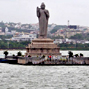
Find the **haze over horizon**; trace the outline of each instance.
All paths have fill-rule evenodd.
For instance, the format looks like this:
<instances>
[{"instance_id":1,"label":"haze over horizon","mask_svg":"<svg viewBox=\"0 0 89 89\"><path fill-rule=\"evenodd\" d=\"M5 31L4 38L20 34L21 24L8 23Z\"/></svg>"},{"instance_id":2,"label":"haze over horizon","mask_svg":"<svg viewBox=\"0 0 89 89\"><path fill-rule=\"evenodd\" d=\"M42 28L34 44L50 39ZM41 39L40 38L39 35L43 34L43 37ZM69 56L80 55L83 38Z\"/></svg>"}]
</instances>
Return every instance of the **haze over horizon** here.
<instances>
[{"instance_id":1,"label":"haze over horizon","mask_svg":"<svg viewBox=\"0 0 89 89\"><path fill-rule=\"evenodd\" d=\"M39 8L41 4L43 1L46 5L46 9L49 10L50 16L49 20L49 24L55 23L56 24L63 25L67 25L67 21L70 20L70 24L73 25L89 26L89 19L88 21L89 15L89 0L62 0L36 0L38 1L34 0L0 0L0 21L9 22L14 22L19 23L17 22L26 23L38 23L38 19L36 15L36 9L37 5Z\"/></svg>"}]
</instances>

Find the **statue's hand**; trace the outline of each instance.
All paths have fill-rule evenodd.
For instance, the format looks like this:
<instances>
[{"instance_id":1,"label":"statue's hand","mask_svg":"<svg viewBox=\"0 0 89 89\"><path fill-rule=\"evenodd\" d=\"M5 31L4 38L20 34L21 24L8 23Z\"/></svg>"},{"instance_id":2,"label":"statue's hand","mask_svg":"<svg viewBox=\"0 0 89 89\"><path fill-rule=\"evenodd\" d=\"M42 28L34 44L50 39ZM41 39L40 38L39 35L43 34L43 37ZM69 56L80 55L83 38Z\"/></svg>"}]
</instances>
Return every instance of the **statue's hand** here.
<instances>
[{"instance_id":1,"label":"statue's hand","mask_svg":"<svg viewBox=\"0 0 89 89\"><path fill-rule=\"evenodd\" d=\"M37 16L39 19L40 15L40 9L41 8L37 7Z\"/></svg>"},{"instance_id":2,"label":"statue's hand","mask_svg":"<svg viewBox=\"0 0 89 89\"><path fill-rule=\"evenodd\" d=\"M39 11L39 9L41 8L37 7L37 11Z\"/></svg>"},{"instance_id":3,"label":"statue's hand","mask_svg":"<svg viewBox=\"0 0 89 89\"><path fill-rule=\"evenodd\" d=\"M44 13L48 12L46 11L45 9Z\"/></svg>"},{"instance_id":4,"label":"statue's hand","mask_svg":"<svg viewBox=\"0 0 89 89\"><path fill-rule=\"evenodd\" d=\"M44 10L45 16L46 14L47 20L49 18L49 14L48 10Z\"/></svg>"},{"instance_id":5,"label":"statue's hand","mask_svg":"<svg viewBox=\"0 0 89 89\"><path fill-rule=\"evenodd\" d=\"M49 12L47 11L46 9L44 12L45 14Z\"/></svg>"}]
</instances>

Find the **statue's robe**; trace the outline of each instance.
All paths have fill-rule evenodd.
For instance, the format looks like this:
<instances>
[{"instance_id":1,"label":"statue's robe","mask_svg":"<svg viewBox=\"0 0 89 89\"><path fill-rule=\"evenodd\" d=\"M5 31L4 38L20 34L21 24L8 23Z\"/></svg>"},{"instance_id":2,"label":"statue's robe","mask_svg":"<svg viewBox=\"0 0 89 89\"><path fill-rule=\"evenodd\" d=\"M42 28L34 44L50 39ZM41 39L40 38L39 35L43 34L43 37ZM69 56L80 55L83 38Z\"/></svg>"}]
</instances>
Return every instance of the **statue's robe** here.
<instances>
[{"instance_id":1,"label":"statue's robe","mask_svg":"<svg viewBox=\"0 0 89 89\"><path fill-rule=\"evenodd\" d=\"M39 8L38 12L37 10L37 15L39 19L39 27L40 31L38 32L40 32L40 36L43 37L47 37L47 32L48 22L49 14L48 10L43 9L45 10Z\"/></svg>"}]
</instances>

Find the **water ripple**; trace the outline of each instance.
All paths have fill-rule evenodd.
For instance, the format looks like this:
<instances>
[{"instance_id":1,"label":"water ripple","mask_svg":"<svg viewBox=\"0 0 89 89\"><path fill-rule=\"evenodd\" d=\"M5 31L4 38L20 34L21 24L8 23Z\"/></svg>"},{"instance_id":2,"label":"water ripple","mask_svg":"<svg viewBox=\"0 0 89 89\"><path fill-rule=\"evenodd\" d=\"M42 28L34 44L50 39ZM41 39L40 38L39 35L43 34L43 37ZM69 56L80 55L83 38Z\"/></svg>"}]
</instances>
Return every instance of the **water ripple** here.
<instances>
[{"instance_id":1,"label":"water ripple","mask_svg":"<svg viewBox=\"0 0 89 89\"><path fill-rule=\"evenodd\" d=\"M16 65L4 64L0 64L0 89L89 89L89 83L88 85L89 77L89 71L88 66L26 66Z\"/></svg>"}]
</instances>

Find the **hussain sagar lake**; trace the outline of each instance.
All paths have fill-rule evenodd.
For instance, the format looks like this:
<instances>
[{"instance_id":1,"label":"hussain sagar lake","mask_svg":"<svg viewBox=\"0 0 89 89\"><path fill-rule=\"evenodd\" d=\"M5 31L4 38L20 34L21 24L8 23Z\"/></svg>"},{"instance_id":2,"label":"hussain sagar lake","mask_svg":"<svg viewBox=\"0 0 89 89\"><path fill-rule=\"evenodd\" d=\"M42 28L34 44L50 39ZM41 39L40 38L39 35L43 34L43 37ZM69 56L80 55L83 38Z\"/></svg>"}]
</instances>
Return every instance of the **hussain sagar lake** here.
<instances>
[{"instance_id":1,"label":"hussain sagar lake","mask_svg":"<svg viewBox=\"0 0 89 89\"><path fill-rule=\"evenodd\" d=\"M18 65L2 64L0 62L0 89L89 89L89 70L88 66L26 66Z\"/></svg>"}]
</instances>

